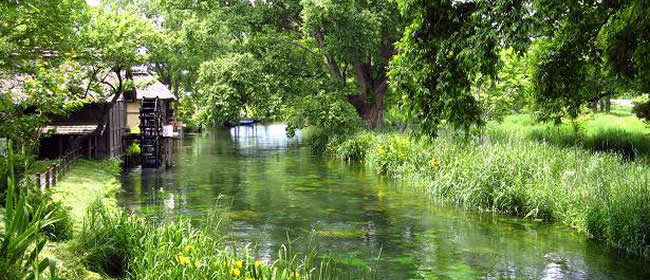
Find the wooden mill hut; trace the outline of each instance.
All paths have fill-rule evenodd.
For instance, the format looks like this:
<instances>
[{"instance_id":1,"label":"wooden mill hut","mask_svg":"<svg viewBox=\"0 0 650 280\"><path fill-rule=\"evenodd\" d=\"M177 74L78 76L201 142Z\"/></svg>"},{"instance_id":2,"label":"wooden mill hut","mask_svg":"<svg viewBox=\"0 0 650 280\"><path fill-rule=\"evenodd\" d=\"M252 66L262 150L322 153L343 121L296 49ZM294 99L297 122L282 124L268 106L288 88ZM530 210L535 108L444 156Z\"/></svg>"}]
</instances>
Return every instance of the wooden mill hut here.
<instances>
[{"instance_id":1,"label":"wooden mill hut","mask_svg":"<svg viewBox=\"0 0 650 280\"><path fill-rule=\"evenodd\" d=\"M54 116L51 122L41 129L42 136L40 145L39 158L44 159L53 159L61 157L68 153L75 152L94 159L101 159L109 157L118 158L124 157L128 143L139 138L140 133L142 114L141 105L144 100L156 100L161 133L160 150L165 165L171 165L171 139L180 134L180 126L176 125L173 105L177 99L172 92L152 75L134 68L127 76L134 84L133 90L125 92L113 106L108 111L108 120L105 126L101 126L104 120L104 113L109 105L106 98L92 98L80 109L66 116Z\"/></svg>"},{"instance_id":2,"label":"wooden mill hut","mask_svg":"<svg viewBox=\"0 0 650 280\"><path fill-rule=\"evenodd\" d=\"M171 125L175 124L175 117L173 105L177 100L177 98L170 90L170 89L159 81L152 75L144 71L139 71L137 70L132 73L132 78L135 85L135 91L124 94L124 101L126 105L127 121L127 126L131 132L139 132L140 120L140 114L141 104L143 99L159 99L161 103L163 114L162 113L163 120L162 121L164 125Z\"/></svg>"},{"instance_id":3,"label":"wooden mill hut","mask_svg":"<svg viewBox=\"0 0 650 280\"><path fill-rule=\"evenodd\" d=\"M57 116L46 126L41 128L42 138L40 142L39 158L46 158L53 159L61 157L70 152L79 152L89 158L100 159L111 157L116 158L122 158L125 150L123 138L125 132L126 114L125 102L119 101L112 106L108 112L108 121L104 127L100 127L100 131L95 132L103 121L103 115L99 112L103 112L108 104L104 102L95 101L74 112L67 116Z\"/></svg>"}]
</instances>

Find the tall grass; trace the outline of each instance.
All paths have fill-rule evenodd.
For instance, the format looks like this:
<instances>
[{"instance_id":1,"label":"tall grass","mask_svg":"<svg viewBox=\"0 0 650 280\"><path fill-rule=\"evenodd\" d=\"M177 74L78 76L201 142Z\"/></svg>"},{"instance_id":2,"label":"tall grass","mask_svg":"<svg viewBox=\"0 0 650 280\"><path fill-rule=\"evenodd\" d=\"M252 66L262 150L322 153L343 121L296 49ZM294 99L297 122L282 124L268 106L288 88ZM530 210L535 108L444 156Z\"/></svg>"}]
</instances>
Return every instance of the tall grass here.
<instances>
[{"instance_id":1,"label":"tall grass","mask_svg":"<svg viewBox=\"0 0 650 280\"><path fill-rule=\"evenodd\" d=\"M370 272L348 273L344 274L337 272L334 263L327 261L317 262L317 255L315 251L310 252L301 257L292 253L290 247L284 246L278 253L277 259L269 263L254 259L251 248L238 248L234 245L226 244L216 233L215 222L208 222L204 228L199 229L194 227L187 221L183 220L159 225L153 224L139 217L129 216L119 211L109 210L99 201L90 207L78 237L73 242L72 249L91 270L97 271L111 277L130 279L307 279L364 279L370 276Z\"/></svg>"},{"instance_id":2,"label":"tall grass","mask_svg":"<svg viewBox=\"0 0 650 280\"><path fill-rule=\"evenodd\" d=\"M499 131L492 131L489 136L469 140L459 139L449 135L433 139L414 140L402 134L364 132L348 137L330 137L326 149L328 154L347 160L360 160L380 172L418 187L440 201L457 204L463 207L565 224L596 238L605 240L610 244L633 253L650 257L650 167L640 162L623 161L617 154L603 153L593 153L577 147L562 147L544 142L531 141Z\"/></svg>"},{"instance_id":3,"label":"tall grass","mask_svg":"<svg viewBox=\"0 0 650 280\"><path fill-rule=\"evenodd\" d=\"M3 226L0 232L0 279L39 279L42 272L49 269L51 279L55 279L55 261L48 258L40 258L39 254L43 249L47 241L42 232L46 228L57 221L52 215L47 202L41 201L37 204L30 204L26 194L27 186L17 183L14 171L14 156L9 142L6 183L7 189L4 209L0 209L3 219Z\"/></svg>"}]
</instances>

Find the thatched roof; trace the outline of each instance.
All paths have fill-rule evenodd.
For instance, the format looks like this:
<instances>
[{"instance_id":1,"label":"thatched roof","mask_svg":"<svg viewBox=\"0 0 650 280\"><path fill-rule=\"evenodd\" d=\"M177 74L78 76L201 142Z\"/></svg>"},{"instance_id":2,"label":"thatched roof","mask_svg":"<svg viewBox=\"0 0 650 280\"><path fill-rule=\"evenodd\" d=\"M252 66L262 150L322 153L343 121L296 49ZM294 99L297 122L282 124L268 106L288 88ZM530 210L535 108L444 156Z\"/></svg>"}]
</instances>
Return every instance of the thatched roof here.
<instances>
[{"instance_id":1,"label":"thatched roof","mask_svg":"<svg viewBox=\"0 0 650 280\"><path fill-rule=\"evenodd\" d=\"M135 70L138 71L133 73L133 78L136 89L137 101L146 98L158 98L164 100L177 100L177 97L170 91L168 87L163 84L152 75L144 71ZM29 99L29 95L23 91L26 82L34 78L24 74L16 74L0 73L0 94L8 94L15 103ZM91 90L87 92L85 99L93 103L101 103L109 101L113 98L111 94L100 94ZM114 83L117 79L114 73L110 73L106 80ZM106 93L109 92L108 86L104 85L100 85ZM67 88L67 84L56 85L62 88ZM89 83L85 79L82 84ZM76 75L74 72L69 75Z\"/></svg>"},{"instance_id":2,"label":"thatched roof","mask_svg":"<svg viewBox=\"0 0 650 280\"><path fill-rule=\"evenodd\" d=\"M0 73L0 94L7 94L13 102L18 103L23 102L32 98L38 98L38 95L32 96L25 91L26 84L35 79L34 77L27 74L22 74ZM110 100L110 96L104 96L92 90L89 90L84 98L87 101L91 103L100 102L105 102ZM63 83L55 85L61 90L66 90L70 85ZM72 101L73 97L71 96L66 97L66 101ZM83 79L82 86L89 82ZM73 73L66 75L74 75Z\"/></svg>"},{"instance_id":3,"label":"thatched roof","mask_svg":"<svg viewBox=\"0 0 650 280\"><path fill-rule=\"evenodd\" d=\"M170 91L168 87L163 84L159 81L153 76L147 73L142 72L133 73L133 78L135 85L136 89L137 99L140 100L144 98L157 98L164 100L177 100L176 96Z\"/></svg>"},{"instance_id":4,"label":"thatched roof","mask_svg":"<svg viewBox=\"0 0 650 280\"><path fill-rule=\"evenodd\" d=\"M89 135L97 129L98 125L96 124L81 124L77 125L51 125L41 128L40 132L44 134L47 133L51 133L55 135Z\"/></svg>"}]
</instances>

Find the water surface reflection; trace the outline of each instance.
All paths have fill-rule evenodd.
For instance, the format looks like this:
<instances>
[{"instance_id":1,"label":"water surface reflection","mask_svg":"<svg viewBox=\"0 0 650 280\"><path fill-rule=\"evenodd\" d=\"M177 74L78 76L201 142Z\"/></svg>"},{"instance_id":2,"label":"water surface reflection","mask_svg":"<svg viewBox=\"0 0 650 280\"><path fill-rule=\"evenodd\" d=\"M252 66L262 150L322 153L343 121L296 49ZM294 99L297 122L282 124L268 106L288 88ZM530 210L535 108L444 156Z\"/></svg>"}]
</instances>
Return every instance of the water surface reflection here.
<instances>
[{"instance_id":1,"label":"water surface reflection","mask_svg":"<svg viewBox=\"0 0 650 280\"><path fill-rule=\"evenodd\" d=\"M232 205L226 214L231 221L228 230L237 241L255 243L261 258L272 259L280 245L287 242L287 234L299 244L304 244L313 235L321 250L349 267L373 265L381 249L382 257L378 265L380 279L405 279L414 278L437 279L650 279L650 266L644 261L619 254L560 227L436 206L424 195L410 191L394 182L354 164L314 156L307 147L301 147L301 136L287 140L283 125L257 125L186 138L179 146L174 158L175 167L164 171L132 170L123 177L124 189L120 202L124 207L152 219L180 215L194 218L199 221L214 209L218 199Z\"/></svg>"}]
</instances>

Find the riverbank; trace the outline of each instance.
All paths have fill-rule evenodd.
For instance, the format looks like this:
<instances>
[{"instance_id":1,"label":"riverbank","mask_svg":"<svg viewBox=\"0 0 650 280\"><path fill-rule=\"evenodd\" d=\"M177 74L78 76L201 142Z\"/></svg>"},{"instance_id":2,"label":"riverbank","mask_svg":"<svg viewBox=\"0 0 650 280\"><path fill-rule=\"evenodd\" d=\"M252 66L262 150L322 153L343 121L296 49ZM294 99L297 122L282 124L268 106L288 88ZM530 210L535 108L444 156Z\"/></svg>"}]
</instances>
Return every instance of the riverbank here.
<instances>
[{"instance_id":1,"label":"riverbank","mask_svg":"<svg viewBox=\"0 0 650 280\"><path fill-rule=\"evenodd\" d=\"M455 204L466 208L528 218L539 221L560 223L571 227L587 236L604 240L609 244L634 254L650 257L650 166L640 161L626 161L618 154L593 152L577 147L566 147L547 142L532 140L517 133L493 127L485 136L467 141L461 137L446 135L433 139L426 138L414 140L406 135L397 133L382 133L365 131L347 137L333 137L315 144L331 156L346 160L359 160L381 173L394 178L429 194L438 201Z\"/></svg>"},{"instance_id":2,"label":"riverbank","mask_svg":"<svg viewBox=\"0 0 650 280\"><path fill-rule=\"evenodd\" d=\"M78 160L53 188L48 190L53 203L60 203L68 212L73 229L72 240L49 243L41 255L45 257L50 257L57 260L57 276L62 279L107 279L107 277L88 269L83 259L83 252L79 252L75 246L89 207L99 200L108 208L116 210L117 206L115 196L121 188L118 178L120 171L120 163L114 160L95 161L91 160Z\"/></svg>"},{"instance_id":3,"label":"riverbank","mask_svg":"<svg viewBox=\"0 0 650 280\"><path fill-rule=\"evenodd\" d=\"M253 258L253 248L238 248L236 244L226 244L218 229L221 219L218 214L210 215L202 227L195 227L187 220L179 219L175 222L155 224L140 217L127 214L117 206L115 197L121 187L118 178L120 172L119 163L113 160L97 161L78 161L50 192L53 201L68 209L74 223L74 233L72 238L66 241L49 243L40 256L55 258L57 265L57 278L62 279L245 279L311 279L316 275L321 279L357 279L370 278L366 272L347 272L341 276L333 263L324 259L317 261L317 253L313 251L299 256L294 254L288 246L276 254L279 258L272 262L263 262Z\"/></svg>"},{"instance_id":4,"label":"riverbank","mask_svg":"<svg viewBox=\"0 0 650 280\"><path fill-rule=\"evenodd\" d=\"M109 159L100 161L84 160L77 161L65 176L62 179L51 191L53 201L61 203L70 210L71 216L75 222L75 228L79 229L82 225L81 222L86 214L88 207L98 200L103 201L104 205L112 209L117 209L116 194L120 191L121 187L118 177L120 173L120 162L118 161Z\"/></svg>"},{"instance_id":5,"label":"riverbank","mask_svg":"<svg viewBox=\"0 0 650 280\"><path fill-rule=\"evenodd\" d=\"M647 124L633 115L629 108L614 106L612 113L601 113L584 115L574 123L568 123L558 126L551 124L542 124L535 121L533 116L529 114L516 114L505 117L502 123L490 123L490 128L493 132L498 131L510 136L514 135L526 140L549 143L559 147L568 148L577 146L592 152L604 152L621 154L626 160L644 161L650 164L650 131Z\"/></svg>"}]
</instances>

